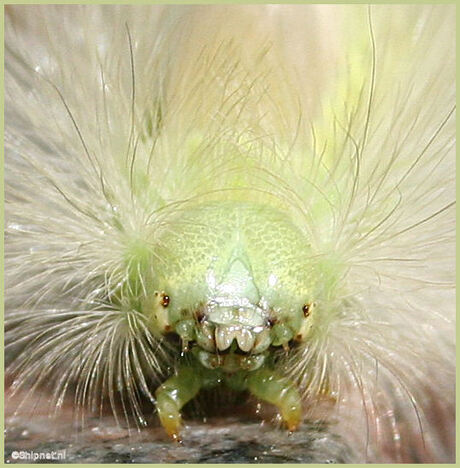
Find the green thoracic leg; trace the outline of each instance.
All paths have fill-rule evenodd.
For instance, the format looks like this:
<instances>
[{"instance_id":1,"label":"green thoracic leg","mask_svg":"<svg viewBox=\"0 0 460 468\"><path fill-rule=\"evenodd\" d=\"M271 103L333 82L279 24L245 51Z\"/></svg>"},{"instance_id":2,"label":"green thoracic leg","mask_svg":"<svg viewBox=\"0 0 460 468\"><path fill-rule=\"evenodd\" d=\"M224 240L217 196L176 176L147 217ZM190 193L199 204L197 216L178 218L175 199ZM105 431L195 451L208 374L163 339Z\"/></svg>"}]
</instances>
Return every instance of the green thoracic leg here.
<instances>
[{"instance_id":1,"label":"green thoracic leg","mask_svg":"<svg viewBox=\"0 0 460 468\"><path fill-rule=\"evenodd\" d=\"M195 397L202 388L208 388L217 385L220 381L220 372L211 372L197 365L193 366L181 366L175 375L163 383L155 392L157 400L156 405L161 423L170 437L178 441L180 440L179 435L181 427L181 415L180 411L185 404Z\"/></svg>"},{"instance_id":2,"label":"green thoracic leg","mask_svg":"<svg viewBox=\"0 0 460 468\"><path fill-rule=\"evenodd\" d=\"M247 387L250 392L259 399L269 402L279 408L283 419L287 426L289 431L293 431L297 429L301 421L302 412L300 395L298 391L289 379L278 375L268 368L260 368L262 369L249 373L247 377Z\"/></svg>"},{"instance_id":3,"label":"green thoracic leg","mask_svg":"<svg viewBox=\"0 0 460 468\"><path fill-rule=\"evenodd\" d=\"M269 368L262 368L252 372L240 371L233 373L224 373L218 369L212 370L206 369L197 363L179 367L178 372L161 385L156 391L157 400L156 404L160 420L168 435L178 441L181 427L181 409L189 401L195 397L202 388L210 388L222 382L234 390L239 391L248 390L256 397L272 404L279 408L281 415L289 430L294 431L301 422L301 401L299 393L290 380L277 374Z\"/></svg>"}]
</instances>

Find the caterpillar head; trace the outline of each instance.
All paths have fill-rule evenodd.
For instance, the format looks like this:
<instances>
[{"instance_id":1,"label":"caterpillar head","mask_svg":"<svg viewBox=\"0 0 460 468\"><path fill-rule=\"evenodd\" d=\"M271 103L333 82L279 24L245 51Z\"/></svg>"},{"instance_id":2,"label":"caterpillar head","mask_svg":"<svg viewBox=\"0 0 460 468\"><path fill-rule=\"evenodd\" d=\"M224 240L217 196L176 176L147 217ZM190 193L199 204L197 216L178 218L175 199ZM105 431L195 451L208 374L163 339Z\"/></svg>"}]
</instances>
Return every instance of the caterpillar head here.
<instances>
[{"instance_id":1,"label":"caterpillar head","mask_svg":"<svg viewBox=\"0 0 460 468\"><path fill-rule=\"evenodd\" d=\"M271 349L281 346L288 348L289 342L306 340L314 327L318 276L316 259L306 237L284 213L252 203L242 202L210 203L195 206L180 213L158 238L158 255L163 261L152 282L152 287L143 303L143 312L150 316L152 330L158 334L176 333L182 340L184 350L191 349L205 368L221 368L227 372L259 369Z\"/></svg>"}]
</instances>

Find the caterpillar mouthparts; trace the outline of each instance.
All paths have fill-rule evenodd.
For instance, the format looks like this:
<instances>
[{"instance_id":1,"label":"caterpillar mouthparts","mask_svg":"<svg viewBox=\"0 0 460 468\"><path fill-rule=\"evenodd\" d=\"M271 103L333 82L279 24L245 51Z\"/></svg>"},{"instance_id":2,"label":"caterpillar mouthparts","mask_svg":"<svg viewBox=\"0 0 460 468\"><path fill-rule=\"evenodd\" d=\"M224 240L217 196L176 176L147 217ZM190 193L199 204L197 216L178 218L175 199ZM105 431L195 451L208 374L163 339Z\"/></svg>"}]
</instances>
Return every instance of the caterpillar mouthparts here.
<instances>
[{"instance_id":1,"label":"caterpillar mouthparts","mask_svg":"<svg viewBox=\"0 0 460 468\"><path fill-rule=\"evenodd\" d=\"M110 411L120 425L143 427L152 413L173 440L186 440L182 419L192 420L185 407L198 400L211 417L217 409L199 395L212 395L229 405L227 390L274 406L287 429L299 439L323 424L342 439L358 462L446 462L454 460L455 297L455 23L452 5L208 5L202 6L8 5L5 20L5 273L6 279L5 322L7 409L17 395L25 395L17 411L41 392L50 402L49 412L58 414L70 398L80 419Z\"/></svg>"}]
</instances>

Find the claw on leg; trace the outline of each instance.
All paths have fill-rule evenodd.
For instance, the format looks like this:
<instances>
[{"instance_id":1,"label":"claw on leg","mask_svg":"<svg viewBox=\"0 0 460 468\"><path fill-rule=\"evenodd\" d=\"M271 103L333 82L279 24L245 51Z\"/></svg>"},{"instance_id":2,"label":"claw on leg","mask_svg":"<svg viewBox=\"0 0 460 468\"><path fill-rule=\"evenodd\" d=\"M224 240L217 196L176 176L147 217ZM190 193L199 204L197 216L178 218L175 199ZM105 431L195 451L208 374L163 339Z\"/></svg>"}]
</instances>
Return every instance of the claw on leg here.
<instances>
[{"instance_id":1,"label":"claw on leg","mask_svg":"<svg viewBox=\"0 0 460 468\"><path fill-rule=\"evenodd\" d=\"M180 430L182 426L182 418L179 410L180 406L168 393L166 390L157 394L157 400L156 404L160 421L169 436L180 443Z\"/></svg>"},{"instance_id":2,"label":"claw on leg","mask_svg":"<svg viewBox=\"0 0 460 468\"><path fill-rule=\"evenodd\" d=\"M274 405L279 408L282 417L289 431L295 431L301 423L302 415L301 399L298 391L290 380L284 377L278 375L265 367L248 375L248 379L247 383L249 391L258 398Z\"/></svg>"}]
</instances>

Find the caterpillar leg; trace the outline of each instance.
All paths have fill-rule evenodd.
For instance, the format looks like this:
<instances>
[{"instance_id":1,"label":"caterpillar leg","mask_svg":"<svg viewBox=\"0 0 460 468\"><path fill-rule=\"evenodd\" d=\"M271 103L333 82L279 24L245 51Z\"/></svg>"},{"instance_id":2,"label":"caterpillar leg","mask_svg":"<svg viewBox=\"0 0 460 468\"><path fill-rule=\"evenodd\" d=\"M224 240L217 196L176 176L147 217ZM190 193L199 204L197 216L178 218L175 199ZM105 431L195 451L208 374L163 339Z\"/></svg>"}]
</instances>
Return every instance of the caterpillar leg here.
<instances>
[{"instance_id":1,"label":"caterpillar leg","mask_svg":"<svg viewBox=\"0 0 460 468\"><path fill-rule=\"evenodd\" d=\"M272 404L279 408L282 417L289 431L295 431L301 423L302 411L300 394L292 382L288 379L279 375L270 369L263 368L252 373L248 374L247 383L248 390L256 397Z\"/></svg>"},{"instance_id":2,"label":"caterpillar leg","mask_svg":"<svg viewBox=\"0 0 460 468\"><path fill-rule=\"evenodd\" d=\"M181 410L185 404L195 397L202 388L209 388L219 383L219 373L208 372L204 369L199 369L198 366L183 366L178 369L177 374L165 381L155 392L157 400L156 405L160 421L169 436L179 442L181 440L179 435L182 424Z\"/></svg>"},{"instance_id":3,"label":"caterpillar leg","mask_svg":"<svg viewBox=\"0 0 460 468\"><path fill-rule=\"evenodd\" d=\"M177 374L166 381L156 390L156 406L161 423L168 435L175 440L180 441L179 435L182 424L182 420L180 411L185 404L196 396L202 386L202 381L192 368L181 367Z\"/></svg>"}]
</instances>

